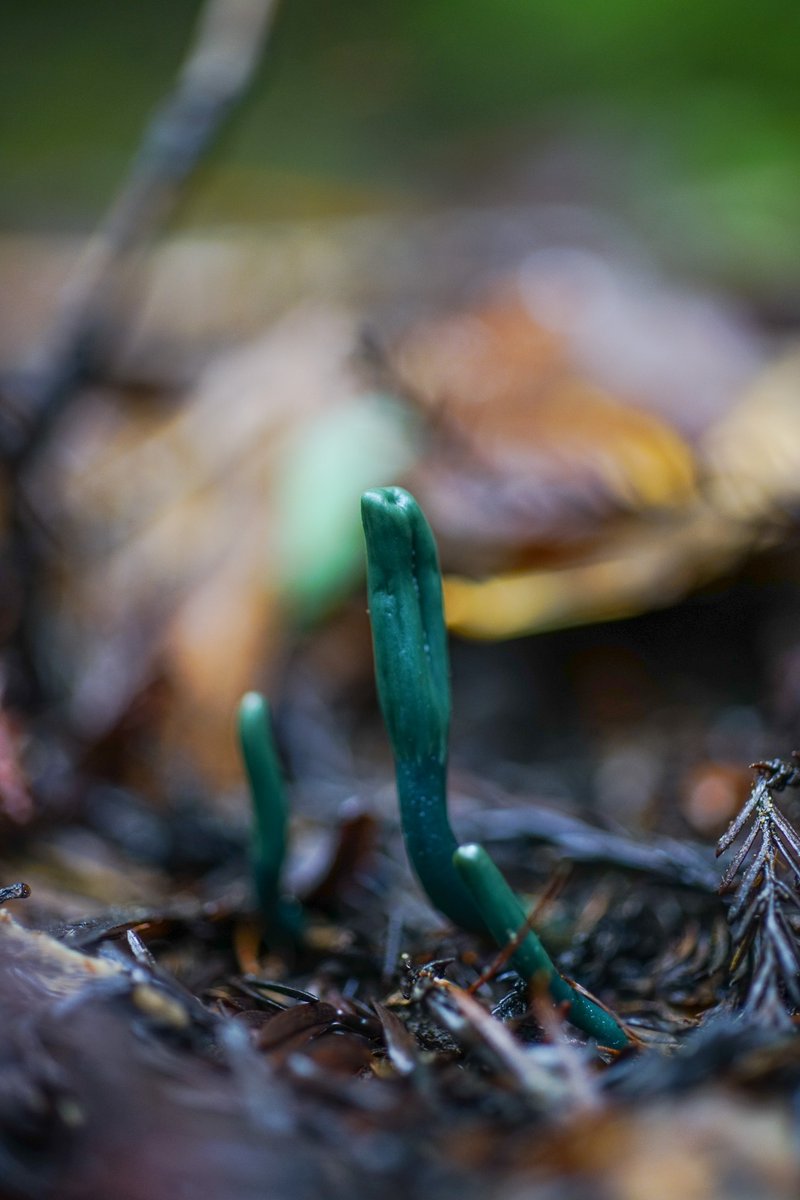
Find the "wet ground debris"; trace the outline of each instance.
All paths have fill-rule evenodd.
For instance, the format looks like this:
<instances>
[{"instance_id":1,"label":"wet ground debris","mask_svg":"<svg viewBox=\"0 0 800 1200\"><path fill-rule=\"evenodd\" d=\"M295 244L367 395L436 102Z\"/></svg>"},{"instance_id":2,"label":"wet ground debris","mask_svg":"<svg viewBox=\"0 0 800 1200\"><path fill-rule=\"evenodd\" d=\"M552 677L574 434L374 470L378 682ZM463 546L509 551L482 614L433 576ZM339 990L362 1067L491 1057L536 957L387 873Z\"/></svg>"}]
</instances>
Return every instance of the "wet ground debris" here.
<instances>
[{"instance_id":1,"label":"wet ground debris","mask_svg":"<svg viewBox=\"0 0 800 1200\"><path fill-rule=\"evenodd\" d=\"M752 764L757 774L748 802L717 843L718 855L729 849L743 833L744 839L722 877L720 893L734 892L728 913L733 943L731 970L744 999L743 1012L779 1026L791 1026L790 1016L800 1008L800 835L779 808L774 797L789 788L800 788L800 756L796 751L789 762L777 758Z\"/></svg>"}]
</instances>

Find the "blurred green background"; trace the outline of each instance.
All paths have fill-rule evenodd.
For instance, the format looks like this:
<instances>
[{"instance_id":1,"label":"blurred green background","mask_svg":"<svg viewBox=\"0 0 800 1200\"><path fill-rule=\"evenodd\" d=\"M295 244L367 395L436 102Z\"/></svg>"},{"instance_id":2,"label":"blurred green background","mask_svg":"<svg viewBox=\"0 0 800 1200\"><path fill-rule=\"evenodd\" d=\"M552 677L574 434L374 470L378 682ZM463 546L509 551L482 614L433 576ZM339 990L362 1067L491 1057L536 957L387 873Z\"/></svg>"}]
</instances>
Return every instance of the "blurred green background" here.
<instances>
[{"instance_id":1,"label":"blurred green background","mask_svg":"<svg viewBox=\"0 0 800 1200\"><path fill-rule=\"evenodd\" d=\"M745 288L794 291L800 265L800 90L798 83L800 7L795 0L703 0L409 0L392 4L366 0L284 0L257 85L212 156L181 220L191 228L469 203L569 202L609 209L679 267ZM0 66L3 114L1 223L7 230L81 230L91 228L120 181L146 118L168 87L186 47L200 6L195 0L36 0L6 0Z\"/></svg>"}]
</instances>

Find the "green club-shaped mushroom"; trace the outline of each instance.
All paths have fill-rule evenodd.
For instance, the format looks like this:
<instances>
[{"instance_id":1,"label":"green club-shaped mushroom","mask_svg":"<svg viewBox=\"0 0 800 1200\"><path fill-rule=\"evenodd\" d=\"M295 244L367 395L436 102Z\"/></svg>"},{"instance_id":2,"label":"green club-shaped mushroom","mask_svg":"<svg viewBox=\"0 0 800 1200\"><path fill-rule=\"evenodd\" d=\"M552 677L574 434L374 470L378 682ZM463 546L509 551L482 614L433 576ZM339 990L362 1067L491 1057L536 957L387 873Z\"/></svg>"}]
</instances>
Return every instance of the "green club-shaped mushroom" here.
<instances>
[{"instance_id":1,"label":"green club-shaped mushroom","mask_svg":"<svg viewBox=\"0 0 800 1200\"><path fill-rule=\"evenodd\" d=\"M452 862L458 844L448 821L446 794L448 746L451 709L447 636L443 616L441 576L436 545L430 528L415 499L403 488L391 487L365 492L360 503L366 540L368 591L378 697L393 750L404 840L411 864L432 903L455 923L474 931L486 932L486 926Z\"/></svg>"},{"instance_id":2,"label":"green club-shaped mushroom","mask_svg":"<svg viewBox=\"0 0 800 1200\"><path fill-rule=\"evenodd\" d=\"M472 931L489 934L502 948L525 927L525 915L518 901L485 851L479 846L458 847L447 813L447 759L451 707L447 637L443 614L441 575L433 533L415 500L406 490L393 486L366 492L362 498L362 516L367 546L369 602L378 696L393 750L403 833L410 861L431 902L457 924ZM619 1048L629 1041L621 1028L602 1008L574 989L558 972L534 931L523 937L511 960L526 980L544 979L555 1003L566 1003L569 1019L605 1045Z\"/></svg>"},{"instance_id":3,"label":"green club-shaped mushroom","mask_svg":"<svg viewBox=\"0 0 800 1200\"><path fill-rule=\"evenodd\" d=\"M239 741L250 789L253 809L253 827L251 847L251 862L256 895L261 912L270 930L279 937L296 938L302 926L302 913L298 903L280 894L281 874L287 847L288 807L278 758L272 734L269 707L265 698L257 692L249 692L241 699L238 712L238 729Z\"/></svg>"}]
</instances>

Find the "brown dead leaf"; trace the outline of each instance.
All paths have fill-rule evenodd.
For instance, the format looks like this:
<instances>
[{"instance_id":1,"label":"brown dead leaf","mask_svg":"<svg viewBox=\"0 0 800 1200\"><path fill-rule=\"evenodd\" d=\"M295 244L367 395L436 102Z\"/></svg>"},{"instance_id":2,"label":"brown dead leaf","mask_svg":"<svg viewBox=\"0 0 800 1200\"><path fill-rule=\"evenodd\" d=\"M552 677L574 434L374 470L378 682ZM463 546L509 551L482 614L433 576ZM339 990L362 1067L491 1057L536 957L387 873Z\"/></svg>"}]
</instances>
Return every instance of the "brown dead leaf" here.
<instances>
[{"instance_id":1,"label":"brown dead leaf","mask_svg":"<svg viewBox=\"0 0 800 1200\"><path fill-rule=\"evenodd\" d=\"M565 339L538 324L515 295L502 293L482 309L413 331L397 350L396 367L401 384L431 412L439 434L432 454L419 476L418 490L427 512L442 535L448 562L466 561L472 568L542 558L562 557L592 541L612 518L645 510L670 510L686 503L694 493L695 464L692 449L678 432L640 406L621 402L575 370Z\"/></svg>"},{"instance_id":2,"label":"brown dead leaf","mask_svg":"<svg viewBox=\"0 0 800 1200\"><path fill-rule=\"evenodd\" d=\"M574 331L562 301L554 316L541 294L531 306L532 266L521 280L508 282L481 306L413 330L398 346L393 361L403 386L429 414L435 437L429 454L415 474L414 487L439 536L446 570L445 599L450 628L471 637L497 638L595 620L615 619L674 602L694 587L727 571L754 548L778 541L800 507L800 360L795 354L758 376L744 333L738 355L732 351L734 328L687 296L687 311L695 313L721 355L717 379L707 354L699 371L696 398L676 375L673 403L667 403L657 378L649 381L641 346L624 345L622 324L612 322L620 361L638 354L639 395L609 394L595 380L613 378L611 345L599 356L597 320L587 344L586 315L577 302ZM664 337L675 322L663 308L663 291L656 285L640 301L666 317ZM698 345L681 329L690 359ZM736 360L733 369L723 361L726 347ZM594 363L594 379L583 367ZM632 331L638 325L628 308Z\"/></svg>"}]
</instances>

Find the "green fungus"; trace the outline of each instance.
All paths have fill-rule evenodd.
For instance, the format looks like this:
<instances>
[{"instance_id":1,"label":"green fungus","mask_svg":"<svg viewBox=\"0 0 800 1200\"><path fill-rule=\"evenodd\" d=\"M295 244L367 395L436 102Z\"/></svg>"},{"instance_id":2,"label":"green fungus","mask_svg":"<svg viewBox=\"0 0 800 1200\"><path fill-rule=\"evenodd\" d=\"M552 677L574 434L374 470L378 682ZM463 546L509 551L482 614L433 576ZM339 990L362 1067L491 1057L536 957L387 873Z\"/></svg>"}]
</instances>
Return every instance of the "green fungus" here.
<instances>
[{"instance_id":1,"label":"green fungus","mask_svg":"<svg viewBox=\"0 0 800 1200\"><path fill-rule=\"evenodd\" d=\"M629 1039L615 1019L587 996L578 991L560 975L535 932L528 929L511 955L511 962L523 979L530 982L540 981L546 985L554 1002L565 1005L566 1015L572 1023L607 1047L620 1050L629 1044ZM485 849L476 843L458 847L454 854L454 865L471 893L494 940L501 949L513 942L526 927L526 915L518 899Z\"/></svg>"},{"instance_id":2,"label":"green fungus","mask_svg":"<svg viewBox=\"0 0 800 1200\"><path fill-rule=\"evenodd\" d=\"M250 692L243 696L238 709L238 732L241 751L250 788L254 815L251 849L251 862L256 895L259 907L270 929L279 936L297 937L302 924L302 913L297 902L280 894L281 876L287 845L288 805L273 737L268 703L260 693Z\"/></svg>"},{"instance_id":3,"label":"green fungus","mask_svg":"<svg viewBox=\"0 0 800 1200\"><path fill-rule=\"evenodd\" d=\"M449 822L447 808L447 763L451 707L447 637L443 613L441 575L434 536L415 499L406 490L393 486L366 492L362 498L362 517L367 547L367 580L378 697L393 751L403 834L409 859L431 902L458 926L490 936L503 948L525 927L526 919L520 903L484 849L473 845L459 848ZM629 1041L615 1019L561 976L532 930L519 942L511 961L525 980L544 979L554 1001L565 1004L569 1020L605 1045L619 1050Z\"/></svg>"},{"instance_id":4,"label":"green fungus","mask_svg":"<svg viewBox=\"0 0 800 1200\"><path fill-rule=\"evenodd\" d=\"M452 862L458 844L448 820L446 791L448 748L451 709L447 636L443 615L441 576L435 542L429 524L414 498L401 487L386 487L364 493L361 508L367 548L367 579L378 697L393 751L403 833L408 856L419 880L433 904L456 924L479 933L487 931L482 918Z\"/></svg>"}]
</instances>

